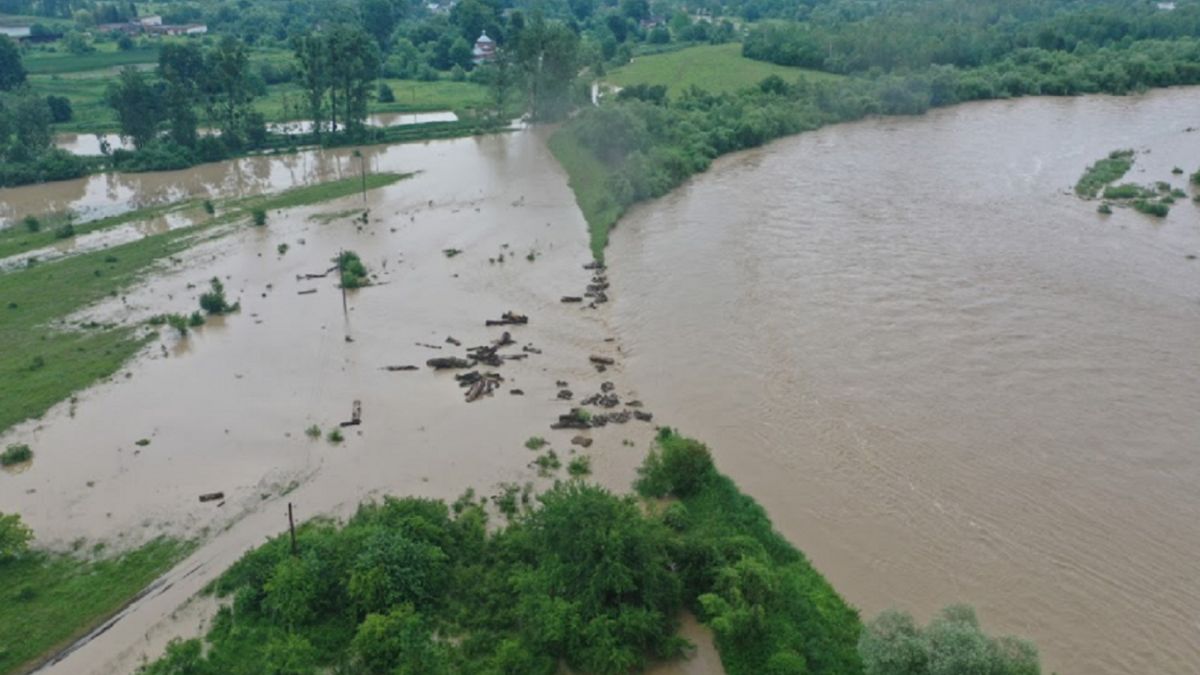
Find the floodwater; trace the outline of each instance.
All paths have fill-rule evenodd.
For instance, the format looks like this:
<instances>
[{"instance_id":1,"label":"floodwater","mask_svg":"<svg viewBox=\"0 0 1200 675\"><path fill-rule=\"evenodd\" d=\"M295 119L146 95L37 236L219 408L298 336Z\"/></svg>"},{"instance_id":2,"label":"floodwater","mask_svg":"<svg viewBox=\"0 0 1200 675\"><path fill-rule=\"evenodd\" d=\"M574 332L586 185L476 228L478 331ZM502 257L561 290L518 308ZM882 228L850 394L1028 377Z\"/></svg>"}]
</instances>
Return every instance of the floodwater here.
<instances>
[{"instance_id":1,"label":"floodwater","mask_svg":"<svg viewBox=\"0 0 1200 675\"><path fill-rule=\"evenodd\" d=\"M986 629L1033 638L1042 652L1044 671L1072 675L1200 673L1200 261L1186 257L1200 255L1200 207L1184 199L1161 221L1124 209L1107 218L1069 191L1087 165L1119 147L1139 150L1130 181L1186 183L1170 170L1200 168L1200 115L1200 89L1190 87L1125 98L1030 99L965 105L910 119L884 119L831 127L724 159L668 197L638 208L621 223L608 252L614 295L614 324L627 352L625 380L662 411L664 421L709 443L720 466L766 507L776 524L867 617L893 605L925 618L952 601L974 604Z\"/></svg>"},{"instance_id":2,"label":"floodwater","mask_svg":"<svg viewBox=\"0 0 1200 675\"><path fill-rule=\"evenodd\" d=\"M110 627L48 669L51 673L130 673L143 655L155 656L169 637L196 634L212 605L188 599L248 549L286 528L286 502L294 503L301 520L326 513L344 517L362 500L385 494L454 498L470 487L481 496L496 495L502 482L551 484L529 465L536 455L523 446L529 436L545 436L566 464L575 432L548 429L572 404L556 399L560 379L581 399L613 380L622 399L638 397L621 384L621 366L597 374L588 361L590 353L621 357L604 311L559 302L562 295L580 295L591 278L586 227L564 175L546 149L539 130L430 143L363 148L373 171L417 172L412 179L336 201L269 214L265 228L246 227L180 255L182 261L121 297L84 312L80 319L139 321L158 313L192 311L209 278L219 276L242 310L179 338L167 331L115 377L0 436L0 444L28 442L36 456L24 473L0 475L0 511L20 513L44 545L63 549L83 537L86 550L100 540L116 551L163 534L199 538L202 546ZM163 200L173 195L231 196L357 174L357 163L348 148L224 162L173 173L93 177L85 181L0 192L13 219L60 203L98 213L122 207L125 199ZM432 372L424 361L495 340L507 329L518 343L504 352L520 356L526 344L539 351L494 369L506 379L496 395L467 404L451 372ZM604 484L625 492L654 434L653 424L635 421L590 431L593 476ZM297 275L323 272L342 249L355 250L378 276L378 285L347 293L346 312L334 278L302 279ZM304 431L314 423L326 432L349 418L355 401L361 402L363 425L345 429L345 443L308 439ZM483 324L509 310L530 316L527 326L488 328ZM199 494L224 491L223 500L200 504ZM419 365L415 372L388 372L395 365ZM355 222L362 208L370 210L368 224Z\"/></svg>"},{"instance_id":3,"label":"floodwater","mask_svg":"<svg viewBox=\"0 0 1200 675\"><path fill-rule=\"evenodd\" d=\"M118 134L61 133L55 137L55 145L74 154L84 156L97 156L103 154L102 141L107 143L110 151L120 149L132 149L132 143ZM376 113L368 116L366 122L367 126L384 127L402 126L435 122L451 122L459 119L455 113L447 111L416 113ZM267 130L275 133L300 134L311 133L313 126L311 121L297 121L267 124ZM205 129L200 133L212 133Z\"/></svg>"}]
</instances>

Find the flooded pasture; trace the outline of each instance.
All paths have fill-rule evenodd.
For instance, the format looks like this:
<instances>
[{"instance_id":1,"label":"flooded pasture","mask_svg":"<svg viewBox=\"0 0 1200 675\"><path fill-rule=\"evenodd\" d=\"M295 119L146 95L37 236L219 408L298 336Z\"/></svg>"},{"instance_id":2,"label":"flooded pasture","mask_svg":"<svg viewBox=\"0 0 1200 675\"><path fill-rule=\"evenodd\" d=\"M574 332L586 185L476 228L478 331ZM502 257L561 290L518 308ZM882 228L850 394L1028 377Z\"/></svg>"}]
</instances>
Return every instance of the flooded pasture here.
<instances>
[{"instance_id":1,"label":"flooded pasture","mask_svg":"<svg viewBox=\"0 0 1200 675\"><path fill-rule=\"evenodd\" d=\"M1070 190L1086 166L1117 148L1139 150L1129 181L1186 183L1172 168L1198 169L1200 90L1192 87L1124 98L1031 99L965 105L910 119L882 119L827 128L724 159L675 193L635 209L615 232L608 254L615 293L613 321L627 351L626 377L672 424L710 444L721 467L767 508L775 523L867 617L890 606L914 610L922 620L948 602L972 602L989 630L1025 635L1039 644L1045 671L1071 675L1196 672L1200 665L1200 491L1200 240L1200 206L1181 199L1163 221L1123 209L1106 218Z\"/></svg>"},{"instance_id":2,"label":"flooded pasture","mask_svg":"<svg viewBox=\"0 0 1200 675\"><path fill-rule=\"evenodd\" d=\"M78 318L143 320L157 313L192 311L209 278L219 276L242 311L211 321L182 340L168 331L115 377L5 434L0 442L29 442L36 454L30 471L0 477L0 511L21 513L42 544L63 549L81 537L123 549L162 534L203 538L203 546L113 626L45 672L80 673L126 672L171 636L194 631L206 612L184 612L182 621L165 619L244 551L286 528L286 502L293 502L301 519L323 514L346 515L361 500L384 494L455 498L467 488L494 495L502 482L550 484L529 466L536 454L523 447L530 435L545 436L562 457L570 457L573 432L548 429L571 405L555 397L561 380L582 397L612 379L624 398L619 366L602 375L591 367L589 354L620 356L603 311L560 303L561 295L578 294L591 279L586 229L564 177L536 131L470 139L363 149L372 171L416 172L408 180L337 201L269 214L265 228L244 227L233 234L188 250L160 275ZM126 194L152 201L187 195L235 196L357 174L357 162L346 149L220 163L178 173L94 177L79 183L16 189L4 197L12 218L59 203L98 212L119 207ZM494 368L505 380L495 395L467 404L451 372L432 372L424 362L498 339L505 330L518 343L505 352L526 356ZM653 434L653 424L634 421L590 432L593 476L625 492ZM301 278L327 270L340 250L355 250L378 276L378 285L347 293L346 310L335 277ZM363 425L344 429L345 442L336 444L304 434L312 424L327 433L349 418L355 401L361 402ZM484 327L509 309L529 316L528 326ZM223 500L201 503L197 496L219 490ZM390 372L386 366L418 365L414 372ZM356 220L367 209L368 223Z\"/></svg>"}]
</instances>

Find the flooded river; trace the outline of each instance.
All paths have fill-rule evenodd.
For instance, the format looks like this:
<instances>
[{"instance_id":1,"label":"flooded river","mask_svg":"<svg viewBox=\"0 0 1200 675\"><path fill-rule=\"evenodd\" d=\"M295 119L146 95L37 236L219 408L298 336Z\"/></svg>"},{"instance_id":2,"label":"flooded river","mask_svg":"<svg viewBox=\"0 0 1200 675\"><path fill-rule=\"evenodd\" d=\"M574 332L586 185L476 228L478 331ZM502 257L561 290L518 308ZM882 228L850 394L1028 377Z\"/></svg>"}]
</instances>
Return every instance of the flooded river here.
<instances>
[{"instance_id":1,"label":"flooded river","mask_svg":"<svg viewBox=\"0 0 1200 675\"><path fill-rule=\"evenodd\" d=\"M944 603L974 603L986 628L1034 638L1042 651L1045 671L1067 674L1200 673L1200 260L1200 208L1184 199L1161 221L1123 209L1107 218L1069 191L1086 166L1115 148L1139 149L1131 181L1185 183L1170 170L1200 168L1200 111L1200 88L1123 98L1033 99L965 105L910 119L885 119L828 128L718 161L710 171L662 200L640 207L622 222L609 249L616 327L629 353L626 376L671 424L710 443L720 466L766 507L778 526L868 617L891 605L912 610L923 620Z\"/></svg>"}]
</instances>

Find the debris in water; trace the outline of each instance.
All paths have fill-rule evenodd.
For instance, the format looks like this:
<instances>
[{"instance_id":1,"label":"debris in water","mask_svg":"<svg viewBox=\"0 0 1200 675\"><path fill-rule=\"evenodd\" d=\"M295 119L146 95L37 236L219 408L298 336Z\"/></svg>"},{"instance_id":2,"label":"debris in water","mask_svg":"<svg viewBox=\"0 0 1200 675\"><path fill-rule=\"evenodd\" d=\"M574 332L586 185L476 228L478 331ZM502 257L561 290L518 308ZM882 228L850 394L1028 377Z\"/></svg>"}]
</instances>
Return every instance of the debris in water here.
<instances>
[{"instance_id":1,"label":"debris in water","mask_svg":"<svg viewBox=\"0 0 1200 675\"><path fill-rule=\"evenodd\" d=\"M391 365L383 367L383 369L390 372L409 371L414 371L418 370L418 367L414 365Z\"/></svg>"},{"instance_id":2,"label":"debris in water","mask_svg":"<svg viewBox=\"0 0 1200 675\"><path fill-rule=\"evenodd\" d=\"M361 424L362 420L362 406L360 400L354 400L352 407L352 413L351 420L341 422L339 426L344 427L357 426Z\"/></svg>"},{"instance_id":3,"label":"debris in water","mask_svg":"<svg viewBox=\"0 0 1200 675\"><path fill-rule=\"evenodd\" d=\"M485 326L516 325L522 325L527 324L529 320L527 316L518 314L512 311L507 311L502 314L501 320L492 320L490 319L485 321Z\"/></svg>"},{"instance_id":4,"label":"debris in water","mask_svg":"<svg viewBox=\"0 0 1200 675\"><path fill-rule=\"evenodd\" d=\"M199 495L199 501L202 503L224 499L224 493L219 491L217 492L206 493Z\"/></svg>"}]
</instances>

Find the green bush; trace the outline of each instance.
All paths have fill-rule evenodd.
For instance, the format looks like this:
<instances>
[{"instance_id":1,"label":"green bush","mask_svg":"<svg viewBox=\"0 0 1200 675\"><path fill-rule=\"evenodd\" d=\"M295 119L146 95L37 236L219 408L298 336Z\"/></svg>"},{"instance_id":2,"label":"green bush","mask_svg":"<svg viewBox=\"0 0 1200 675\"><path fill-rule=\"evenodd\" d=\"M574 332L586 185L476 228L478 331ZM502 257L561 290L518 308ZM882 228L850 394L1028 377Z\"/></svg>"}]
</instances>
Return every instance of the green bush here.
<instances>
[{"instance_id":1,"label":"green bush","mask_svg":"<svg viewBox=\"0 0 1200 675\"><path fill-rule=\"evenodd\" d=\"M199 299L200 308L209 314L219 315L229 313L237 310L237 305L230 305L227 300L223 284L218 277L213 277L210 281L210 290L202 294Z\"/></svg>"},{"instance_id":2,"label":"green bush","mask_svg":"<svg viewBox=\"0 0 1200 675\"><path fill-rule=\"evenodd\" d=\"M353 289L369 285L368 271L357 254L352 251L344 251L334 260L340 272L341 284L343 288Z\"/></svg>"},{"instance_id":3,"label":"green bush","mask_svg":"<svg viewBox=\"0 0 1200 675\"><path fill-rule=\"evenodd\" d=\"M922 630L909 614L893 610L885 611L867 625L859 642L859 651L862 656L865 675L894 675L903 673L939 675L957 675L961 673L993 673L999 675L1040 675L1040 667L1036 648L1028 642L1009 637L991 638L981 631L973 609L968 606L956 605L945 608Z\"/></svg>"},{"instance_id":4,"label":"green bush","mask_svg":"<svg viewBox=\"0 0 1200 675\"><path fill-rule=\"evenodd\" d=\"M1088 167L1075 186L1075 192L1082 197L1090 198L1096 196L1102 187L1119 179L1125 175L1132 166L1134 159L1134 150L1119 150L1111 152L1108 157L1099 161Z\"/></svg>"},{"instance_id":5,"label":"green bush","mask_svg":"<svg viewBox=\"0 0 1200 675\"><path fill-rule=\"evenodd\" d=\"M0 513L0 564L23 556L28 550L28 544L33 538L33 533L22 521L18 514L6 514Z\"/></svg>"},{"instance_id":6,"label":"green bush","mask_svg":"<svg viewBox=\"0 0 1200 675\"><path fill-rule=\"evenodd\" d=\"M380 103L391 103L395 102L395 96L393 91L388 84L381 82L377 92L377 98Z\"/></svg>"},{"instance_id":7,"label":"green bush","mask_svg":"<svg viewBox=\"0 0 1200 675\"><path fill-rule=\"evenodd\" d=\"M265 210L260 208L256 208L251 210L252 221L253 225L261 227L265 225L267 220L267 214Z\"/></svg>"},{"instance_id":8,"label":"green bush","mask_svg":"<svg viewBox=\"0 0 1200 675\"><path fill-rule=\"evenodd\" d=\"M1133 208L1139 212L1161 218L1167 216L1170 208L1167 203L1160 201L1154 201L1147 199L1137 199L1132 202Z\"/></svg>"},{"instance_id":9,"label":"green bush","mask_svg":"<svg viewBox=\"0 0 1200 675\"><path fill-rule=\"evenodd\" d=\"M7 466L18 464L30 461L33 455L31 448L26 444L10 444L0 456L0 465Z\"/></svg>"},{"instance_id":10,"label":"green bush","mask_svg":"<svg viewBox=\"0 0 1200 675\"><path fill-rule=\"evenodd\" d=\"M706 446L698 441L669 432L660 435L658 449L652 451L638 472L639 476L636 486L641 495L651 497L688 497L702 489L716 473L711 454Z\"/></svg>"},{"instance_id":11,"label":"green bush","mask_svg":"<svg viewBox=\"0 0 1200 675\"><path fill-rule=\"evenodd\" d=\"M35 233L41 229L41 224L38 218L32 215L27 215L22 221L28 232Z\"/></svg>"},{"instance_id":12,"label":"green bush","mask_svg":"<svg viewBox=\"0 0 1200 675\"><path fill-rule=\"evenodd\" d=\"M1142 195L1146 192L1143 188L1137 185L1128 183L1117 186L1111 186L1104 188L1103 193L1104 199L1113 200L1127 200L1136 198Z\"/></svg>"}]
</instances>

